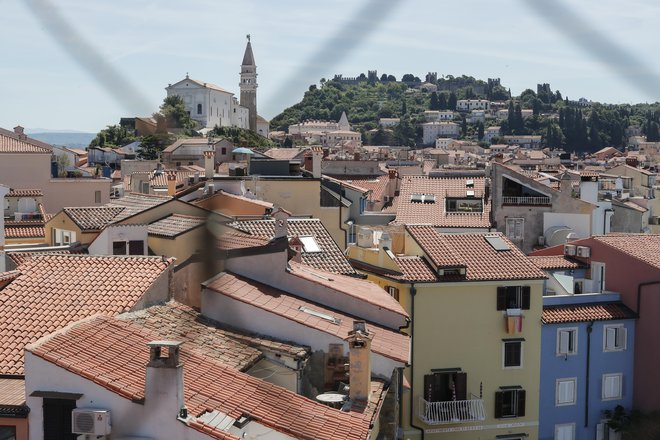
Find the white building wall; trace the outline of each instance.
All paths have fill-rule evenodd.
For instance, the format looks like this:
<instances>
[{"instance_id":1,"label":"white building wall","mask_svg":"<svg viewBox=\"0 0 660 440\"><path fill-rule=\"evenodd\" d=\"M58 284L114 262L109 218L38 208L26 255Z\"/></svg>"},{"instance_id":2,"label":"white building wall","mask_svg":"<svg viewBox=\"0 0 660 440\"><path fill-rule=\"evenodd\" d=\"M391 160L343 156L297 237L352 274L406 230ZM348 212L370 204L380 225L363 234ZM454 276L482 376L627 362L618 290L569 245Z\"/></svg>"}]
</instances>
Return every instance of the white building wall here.
<instances>
[{"instance_id":1,"label":"white building wall","mask_svg":"<svg viewBox=\"0 0 660 440\"><path fill-rule=\"evenodd\" d=\"M139 240L143 242L144 255L147 255L147 240L148 234L147 225L109 225L103 230L89 246L88 250L90 255L113 255L113 241L135 241ZM127 253L128 251L128 243L127 245Z\"/></svg>"},{"instance_id":2,"label":"white building wall","mask_svg":"<svg viewBox=\"0 0 660 440\"><path fill-rule=\"evenodd\" d=\"M575 234L577 234L579 238L585 238L591 236L591 219L589 214L580 214L564 213L546 212L543 216L543 230L546 231L551 227L560 226L566 226L572 229Z\"/></svg>"}]
</instances>

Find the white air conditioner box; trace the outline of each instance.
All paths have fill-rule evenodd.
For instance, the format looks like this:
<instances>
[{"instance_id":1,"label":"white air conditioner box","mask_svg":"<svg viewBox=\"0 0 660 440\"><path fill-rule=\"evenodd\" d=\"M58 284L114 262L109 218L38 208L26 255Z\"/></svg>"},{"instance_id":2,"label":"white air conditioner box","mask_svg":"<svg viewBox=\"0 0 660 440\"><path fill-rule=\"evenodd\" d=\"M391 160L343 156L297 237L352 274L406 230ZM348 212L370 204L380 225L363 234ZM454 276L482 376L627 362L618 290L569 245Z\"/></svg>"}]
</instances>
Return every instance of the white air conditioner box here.
<instances>
[{"instance_id":1,"label":"white air conditioner box","mask_svg":"<svg viewBox=\"0 0 660 440\"><path fill-rule=\"evenodd\" d=\"M111 434L110 410L77 408L72 410L72 432L75 434L85 434L101 436Z\"/></svg>"},{"instance_id":2,"label":"white air conditioner box","mask_svg":"<svg viewBox=\"0 0 660 440\"><path fill-rule=\"evenodd\" d=\"M575 256L576 254L576 247L575 245L571 245L568 244L564 245L564 255Z\"/></svg>"},{"instance_id":3,"label":"white air conditioner box","mask_svg":"<svg viewBox=\"0 0 660 440\"><path fill-rule=\"evenodd\" d=\"M590 258L590 248L585 246L578 246L577 249L577 256L579 257L586 258Z\"/></svg>"}]
</instances>

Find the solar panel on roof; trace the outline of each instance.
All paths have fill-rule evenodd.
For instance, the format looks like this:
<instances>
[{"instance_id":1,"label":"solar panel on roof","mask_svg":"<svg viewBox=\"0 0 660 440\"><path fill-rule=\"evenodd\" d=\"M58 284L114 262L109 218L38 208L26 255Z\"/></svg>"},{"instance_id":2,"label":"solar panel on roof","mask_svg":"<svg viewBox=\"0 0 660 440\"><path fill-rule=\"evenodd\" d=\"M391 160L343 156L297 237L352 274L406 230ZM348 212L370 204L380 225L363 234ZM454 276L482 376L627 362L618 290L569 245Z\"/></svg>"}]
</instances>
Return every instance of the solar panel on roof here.
<instances>
[{"instance_id":1,"label":"solar panel on roof","mask_svg":"<svg viewBox=\"0 0 660 440\"><path fill-rule=\"evenodd\" d=\"M505 251L510 250L510 246L499 236L488 236L488 235L484 237L487 242L497 251Z\"/></svg>"}]
</instances>

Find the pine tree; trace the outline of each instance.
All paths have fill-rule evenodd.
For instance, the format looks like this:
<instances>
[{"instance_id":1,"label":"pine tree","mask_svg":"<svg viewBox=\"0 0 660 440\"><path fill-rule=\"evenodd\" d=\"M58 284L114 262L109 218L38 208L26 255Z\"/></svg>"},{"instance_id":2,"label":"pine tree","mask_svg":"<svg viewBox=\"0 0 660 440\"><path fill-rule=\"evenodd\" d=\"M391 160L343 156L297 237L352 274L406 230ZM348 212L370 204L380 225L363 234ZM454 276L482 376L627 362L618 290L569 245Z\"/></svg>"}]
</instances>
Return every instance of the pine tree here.
<instances>
[{"instance_id":1,"label":"pine tree","mask_svg":"<svg viewBox=\"0 0 660 440\"><path fill-rule=\"evenodd\" d=\"M447 100L447 96L445 93L441 93L440 92L438 101L439 109L442 110L446 110L448 106Z\"/></svg>"},{"instance_id":2,"label":"pine tree","mask_svg":"<svg viewBox=\"0 0 660 440\"><path fill-rule=\"evenodd\" d=\"M455 93L453 92L451 92L449 96L448 103L448 109L451 110L456 110L457 102L457 97Z\"/></svg>"},{"instance_id":3,"label":"pine tree","mask_svg":"<svg viewBox=\"0 0 660 440\"><path fill-rule=\"evenodd\" d=\"M484 125L480 120L477 124L477 136L480 141L484 138Z\"/></svg>"},{"instance_id":4,"label":"pine tree","mask_svg":"<svg viewBox=\"0 0 660 440\"><path fill-rule=\"evenodd\" d=\"M429 109L432 110L439 110L440 108L439 103L438 96L436 92L432 92L430 98L430 102Z\"/></svg>"}]
</instances>

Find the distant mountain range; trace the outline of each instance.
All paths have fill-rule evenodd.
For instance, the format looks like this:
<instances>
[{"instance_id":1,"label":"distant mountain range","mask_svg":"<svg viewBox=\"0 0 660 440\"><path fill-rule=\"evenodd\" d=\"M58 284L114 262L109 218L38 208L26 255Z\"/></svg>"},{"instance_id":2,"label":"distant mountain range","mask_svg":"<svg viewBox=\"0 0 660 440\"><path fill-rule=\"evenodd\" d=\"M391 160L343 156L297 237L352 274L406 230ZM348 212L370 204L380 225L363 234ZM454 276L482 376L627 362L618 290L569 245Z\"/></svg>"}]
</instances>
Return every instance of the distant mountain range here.
<instances>
[{"instance_id":1,"label":"distant mountain range","mask_svg":"<svg viewBox=\"0 0 660 440\"><path fill-rule=\"evenodd\" d=\"M73 148L86 148L96 135L95 133L90 133L75 131L54 130L40 129L25 130L29 136L40 141L55 145L62 145Z\"/></svg>"}]
</instances>

